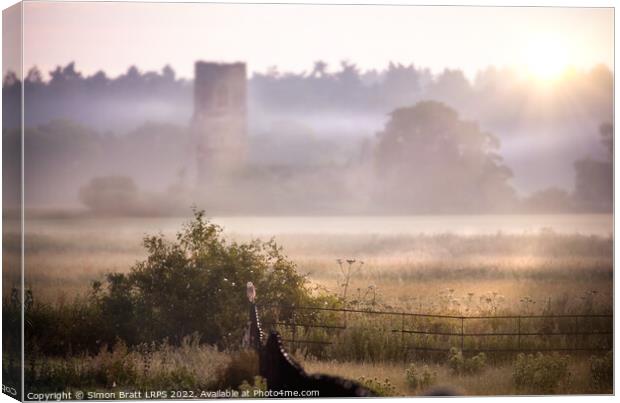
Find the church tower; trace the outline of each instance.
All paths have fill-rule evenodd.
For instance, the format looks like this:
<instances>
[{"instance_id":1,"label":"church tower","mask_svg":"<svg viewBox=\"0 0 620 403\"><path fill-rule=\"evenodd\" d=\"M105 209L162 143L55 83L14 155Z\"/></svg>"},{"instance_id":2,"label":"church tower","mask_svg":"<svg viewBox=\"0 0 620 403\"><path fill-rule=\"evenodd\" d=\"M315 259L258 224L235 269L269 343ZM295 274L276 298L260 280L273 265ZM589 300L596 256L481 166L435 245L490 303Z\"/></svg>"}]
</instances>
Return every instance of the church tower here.
<instances>
[{"instance_id":1,"label":"church tower","mask_svg":"<svg viewBox=\"0 0 620 403\"><path fill-rule=\"evenodd\" d=\"M192 120L192 128L193 142L196 152L197 179L199 185L223 183L242 168L245 162L247 149L247 90L246 67L245 63L224 64L198 61L195 65L194 94L194 114Z\"/></svg>"}]
</instances>

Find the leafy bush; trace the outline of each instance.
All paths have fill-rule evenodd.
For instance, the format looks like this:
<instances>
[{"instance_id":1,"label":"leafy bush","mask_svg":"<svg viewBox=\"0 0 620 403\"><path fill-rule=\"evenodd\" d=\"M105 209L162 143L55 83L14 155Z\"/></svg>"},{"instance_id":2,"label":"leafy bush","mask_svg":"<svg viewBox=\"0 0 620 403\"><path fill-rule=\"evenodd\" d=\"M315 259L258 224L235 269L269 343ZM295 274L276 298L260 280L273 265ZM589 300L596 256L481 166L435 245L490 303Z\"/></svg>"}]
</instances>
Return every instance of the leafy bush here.
<instances>
[{"instance_id":1,"label":"leafy bush","mask_svg":"<svg viewBox=\"0 0 620 403\"><path fill-rule=\"evenodd\" d=\"M608 353L600 357L592 356L590 359L590 381L592 386L597 389L611 390L613 387L613 352L609 351Z\"/></svg>"},{"instance_id":2,"label":"leafy bush","mask_svg":"<svg viewBox=\"0 0 620 403\"><path fill-rule=\"evenodd\" d=\"M469 375L481 372L486 366L486 355L482 352L470 358L465 358L462 353L462 351L456 348L451 348L448 359L448 365L454 374L461 375Z\"/></svg>"},{"instance_id":3,"label":"leafy bush","mask_svg":"<svg viewBox=\"0 0 620 403\"><path fill-rule=\"evenodd\" d=\"M372 391L375 395L384 397L393 396L396 394L396 388L387 377L384 381L381 381L377 378L370 378L360 377L358 380L361 384Z\"/></svg>"},{"instance_id":4,"label":"leafy bush","mask_svg":"<svg viewBox=\"0 0 620 403\"><path fill-rule=\"evenodd\" d=\"M436 382L437 374L435 371L431 371L427 365L425 365L420 369L414 364L412 364L406 369L405 374L407 382L410 387L415 390L428 388Z\"/></svg>"},{"instance_id":5,"label":"leafy bush","mask_svg":"<svg viewBox=\"0 0 620 403\"><path fill-rule=\"evenodd\" d=\"M295 304L310 304L314 302L305 278L297 273L294 263L284 256L282 250L273 240L266 242L255 240L248 243L227 242L222 235L222 228L209 222L203 211L195 211L194 218L176 236L176 241L168 241L161 235L147 236L143 242L149 256L145 260L136 264L128 274L116 273L107 275L105 284L97 283L93 284L93 295L97 305L100 309L105 323L109 323L107 338L120 338L130 345L167 338L175 345L185 336L198 331L202 342L216 343L221 347L236 345L241 338L248 314L248 303L246 295L246 283L252 281L258 289L257 300L262 303Z\"/></svg>"},{"instance_id":6,"label":"leafy bush","mask_svg":"<svg viewBox=\"0 0 620 403\"><path fill-rule=\"evenodd\" d=\"M25 327L24 332L27 356L31 356L40 354L54 356L66 356L75 353L86 352L92 354L97 354L103 345L114 346L119 339L117 329L106 322L98 305L94 299L85 297L76 297L70 301L62 301L57 304L50 304L39 300L30 292L32 302L25 308Z\"/></svg>"},{"instance_id":7,"label":"leafy bush","mask_svg":"<svg viewBox=\"0 0 620 403\"><path fill-rule=\"evenodd\" d=\"M522 353L518 355L513 368L513 379L518 389L525 390L537 393L553 393L560 383L568 383L570 378L570 373L568 369L568 356L562 356L558 354L544 355L540 352L535 355L530 354L526 355Z\"/></svg>"}]
</instances>

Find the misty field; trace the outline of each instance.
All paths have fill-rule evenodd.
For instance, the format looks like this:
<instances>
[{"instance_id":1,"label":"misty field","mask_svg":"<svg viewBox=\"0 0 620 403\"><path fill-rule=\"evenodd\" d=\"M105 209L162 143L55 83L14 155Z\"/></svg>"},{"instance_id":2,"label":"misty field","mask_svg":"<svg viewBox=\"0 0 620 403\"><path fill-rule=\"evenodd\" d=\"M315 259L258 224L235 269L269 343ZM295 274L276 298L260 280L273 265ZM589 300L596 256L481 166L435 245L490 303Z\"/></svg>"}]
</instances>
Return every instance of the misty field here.
<instances>
[{"instance_id":1,"label":"misty field","mask_svg":"<svg viewBox=\"0 0 620 403\"><path fill-rule=\"evenodd\" d=\"M295 262L299 273L307 275L310 281L320 285L335 293L342 293L337 259L353 258L365 262L358 274L353 277L349 286L350 295L365 293L370 285L375 289L375 302L403 309L427 311L436 309L440 295L450 288L456 296L467 297L471 292L477 297L494 292L503 295L503 306L516 308L524 296L538 303L539 310L546 303L578 304L584 296L594 291L597 303L606 309L611 309L613 247L611 235L611 216L576 216L572 221L565 216L556 217L561 233L553 228L553 216L547 218L549 226L502 230L491 227L476 229L475 224L485 219L470 218L465 235L452 234L445 230L453 219L449 216L437 218L425 229L407 233L393 223L398 219L384 218L385 227L357 226L345 226L354 219L311 227L311 219L280 219L284 224L264 228L269 219L256 219L256 226L239 224L244 218L222 219L226 237L241 241L257 237L264 239L274 238L284 249L285 254ZM184 219L58 219L54 220L35 220L27 227L26 284L46 299L66 298L88 290L91 282L109 272L123 272L147 254L141 244L144 235L161 232L170 239ZM577 226L587 224L586 233L580 235ZM533 222L544 221L544 216L533 216ZM537 309L531 304L523 309ZM517 217L513 222L524 222ZM234 229L229 231L226 222Z\"/></svg>"},{"instance_id":2,"label":"misty field","mask_svg":"<svg viewBox=\"0 0 620 403\"><path fill-rule=\"evenodd\" d=\"M358 220L350 218L222 218L225 238L244 243L255 237L267 240L273 237L302 275L306 275L315 293L334 296L350 308L461 315L578 314L607 314L612 312L613 285L613 242L610 215L556 216L505 217L495 221L490 217L391 218ZM435 385L448 385L463 394L611 393L611 383L605 383L612 366L604 352L515 357L460 357L458 351L449 356L413 357L405 362L390 357L399 355L396 344L388 340L364 342L394 346L394 352L369 351L367 346L353 352L357 335L344 336L347 341L340 349L338 341L322 356L303 346L290 347L309 372L326 373L356 379L385 395L416 395ZM69 309L91 293L93 282L104 281L106 273L125 272L148 256L141 242L145 235L159 232L171 240L183 219L149 219L59 218L33 220L26 224L26 284L37 303ZM119 342L111 349L68 358L32 359L26 372L48 389L89 385L98 390L119 390L136 386L199 387L208 389L231 388L261 388L260 381L253 381L251 365L231 350L211 347L191 338L178 345L156 344L131 347ZM531 368L553 368L557 377L539 388L527 384ZM338 261L346 268L346 259L355 259L346 289ZM371 329L382 325L374 320L358 322ZM402 221L414 220L419 227L404 226ZM49 374L64 373L61 382ZM239 293L245 293L245 283L237 285ZM452 219L454 231L448 231Z\"/></svg>"}]
</instances>

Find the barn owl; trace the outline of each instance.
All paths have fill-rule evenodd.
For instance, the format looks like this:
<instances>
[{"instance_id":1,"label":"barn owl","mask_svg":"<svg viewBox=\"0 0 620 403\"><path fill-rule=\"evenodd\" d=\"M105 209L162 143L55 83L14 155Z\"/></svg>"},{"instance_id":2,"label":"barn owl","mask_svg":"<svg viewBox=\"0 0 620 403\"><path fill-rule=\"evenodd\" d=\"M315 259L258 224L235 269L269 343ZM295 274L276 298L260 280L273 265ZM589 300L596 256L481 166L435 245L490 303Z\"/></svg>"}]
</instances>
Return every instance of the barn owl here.
<instances>
[{"instance_id":1,"label":"barn owl","mask_svg":"<svg viewBox=\"0 0 620 403\"><path fill-rule=\"evenodd\" d=\"M247 296L250 302L254 302L256 295L256 290L252 282L248 282L247 285Z\"/></svg>"}]
</instances>

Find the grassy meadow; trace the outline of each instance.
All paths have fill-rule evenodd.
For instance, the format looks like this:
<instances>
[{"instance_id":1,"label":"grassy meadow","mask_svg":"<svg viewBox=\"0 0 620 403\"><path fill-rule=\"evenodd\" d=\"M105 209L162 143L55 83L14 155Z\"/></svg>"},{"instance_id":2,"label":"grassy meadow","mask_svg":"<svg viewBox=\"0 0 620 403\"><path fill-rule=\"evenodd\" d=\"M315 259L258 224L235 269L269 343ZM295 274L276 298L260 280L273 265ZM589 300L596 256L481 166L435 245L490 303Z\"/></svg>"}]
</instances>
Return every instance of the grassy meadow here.
<instances>
[{"instance_id":1,"label":"grassy meadow","mask_svg":"<svg viewBox=\"0 0 620 403\"><path fill-rule=\"evenodd\" d=\"M342 293L341 276L337 260L353 258L365 262L349 284L349 296L365 293L370 285L375 289L376 302L407 310L441 310L439 296L451 288L455 296L467 300L472 292L475 299L492 292L502 295L502 305L537 311L550 302L563 306L577 305L590 293L595 292L595 302L605 309L611 309L613 265L613 245L611 236L556 233L550 229L513 234L504 233L461 235L447 233L429 234L350 233L336 234L304 233L301 227L298 233L259 235L263 239L274 238L284 249L284 253L296 263L298 272L307 276L310 281L334 293ZM160 232L172 239L178 226L167 222L157 225L157 220L145 226L123 224L122 220L99 219L58 225L54 222L36 221L26 235L26 282L40 298L50 299L65 298L87 291L91 282L109 272L124 272L147 255L141 241L145 235ZM250 240L252 235L230 232L224 227L226 237L241 242ZM521 302L525 296L533 302Z\"/></svg>"},{"instance_id":2,"label":"grassy meadow","mask_svg":"<svg viewBox=\"0 0 620 403\"><path fill-rule=\"evenodd\" d=\"M552 228L533 230L451 233L447 231L390 232L385 228L375 231L308 231L301 227L297 230L258 234L263 239L274 238L295 265L298 273L305 275L317 293L331 294L352 308L470 316L512 314L568 314L611 313L613 296L613 241L611 234L570 231L557 232ZM355 334L355 326L371 328L391 325L360 317L352 319L340 345L337 334L306 335L338 341L321 355L306 347L291 348L308 372L326 373L360 380L384 395L404 395L423 394L431 386L447 385L459 393L470 395L493 395L567 393L611 393L611 366L604 353L545 354L541 357L482 357L458 356L458 352L431 357L413 354L400 359L399 345L389 335L380 340L364 341L363 337L373 338L372 332ZM185 388L261 388L252 376L254 368L234 350L201 344L190 337L179 345L160 344L129 346L119 343L101 348L99 352L77 353L62 357L45 357L34 354L25 366L33 385L43 378L46 390L79 388L81 384L100 390L162 386ZM26 284L37 302L51 306L68 306L89 296L94 281L103 281L106 273L127 271L137 262L148 257L141 240L145 235L159 232L172 240L181 220L152 221L145 224L145 219L68 219L38 220L26 224ZM240 242L252 240L254 232L225 229L226 238ZM527 380L538 373L555 374L538 385ZM340 265L347 271L347 259L354 259L346 288ZM236 286L239 293L246 293L243 283ZM5 296L11 285L5 281ZM545 346L566 341L549 341ZM566 325L554 324L557 330Z\"/></svg>"}]
</instances>

